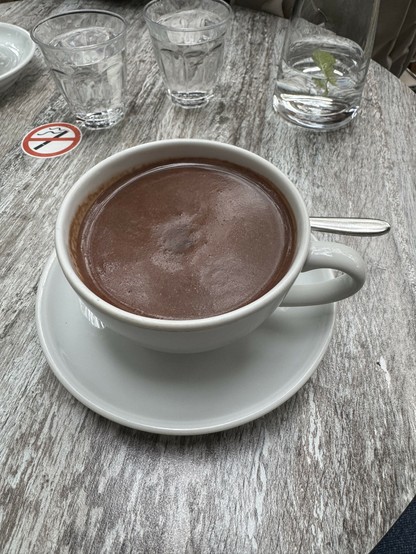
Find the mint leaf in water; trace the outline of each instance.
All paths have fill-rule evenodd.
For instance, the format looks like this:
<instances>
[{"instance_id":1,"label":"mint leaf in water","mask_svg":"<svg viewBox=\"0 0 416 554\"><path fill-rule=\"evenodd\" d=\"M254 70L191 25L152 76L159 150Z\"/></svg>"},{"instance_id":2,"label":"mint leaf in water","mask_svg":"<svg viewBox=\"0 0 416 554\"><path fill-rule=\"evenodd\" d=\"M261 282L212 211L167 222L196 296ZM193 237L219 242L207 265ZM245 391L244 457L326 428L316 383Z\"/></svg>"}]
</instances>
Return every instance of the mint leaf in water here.
<instances>
[{"instance_id":1,"label":"mint leaf in water","mask_svg":"<svg viewBox=\"0 0 416 554\"><path fill-rule=\"evenodd\" d=\"M337 80L334 69L336 61L335 57L329 52L322 50L316 50L312 53L312 57L315 63L321 70L325 78L326 79L313 79L323 88L325 88L325 93L328 94L328 83L335 85L337 84Z\"/></svg>"},{"instance_id":2,"label":"mint leaf in water","mask_svg":"<svg viewBox=\"0 0 416 554\"><path fill-rule=\"evenodd\" d=\"M317 87L323 90L326 95L328 95L328 84L326 79L313 78L313 81Z\"/></svg>"}]
</instances>

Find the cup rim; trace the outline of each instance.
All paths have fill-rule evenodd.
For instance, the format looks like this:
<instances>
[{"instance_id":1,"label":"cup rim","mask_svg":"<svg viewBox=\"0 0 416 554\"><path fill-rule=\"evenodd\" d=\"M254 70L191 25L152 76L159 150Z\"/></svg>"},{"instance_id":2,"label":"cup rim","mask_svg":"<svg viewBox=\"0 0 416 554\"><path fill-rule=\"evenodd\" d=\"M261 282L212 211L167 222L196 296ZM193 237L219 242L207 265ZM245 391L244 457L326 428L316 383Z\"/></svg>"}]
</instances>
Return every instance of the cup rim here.
<instances>
[{"instance_id":1,"label":"cup rim","mask_svg":"<svg viewBox=\"0 0 416 554\"><path fill-rule=\"evenodd\" d=\"M122 16L112 11L97 9L81 9L79 10L72 10L56 14L45 18L38 22L30 31L30 36L33 41L40 46L44 46L51 50L59 51L72 50L80 51L94 49L101 46L110 44L118 39L127 32L127 20ZM123 25L123 29L112 38L92 45L74 47L70 49L66 47L56 46L52 45L41 40L35 36L36 30L42 25L48 21L65 16L77 14L82 14L85 13L98 13L114 17L120 20Z\"/></svg>"},{"instance_id":2,"label":"cup rim","mask_svg":"<svg viewBox=\"0 0 416 554\"><path fill-rule=\"evenodd\" d=\"M211 2L222 5L224 7L225 7L228 13L226 17L219 22L207 26L202 28L186 28L176 27L160 23L151 18L148 14L149 9L154 5L158 3L161 0L152 0L144 7L143 14L144 18L146 22L156 27L166 30L170 32L178 32L182 33L189 32L200 32L210 30L224 25L228 23L232 17L233 11L230 5L223 0L210 0Z\"/></svg>"},{"instance_id":3,"label":"cup rim","mask_svg":"<svg viewBox=\"0 0 416 554\"><path fill-rule=\"evenodd\" d=\"M139 328L150 330L171 331L201 330L227 324L247 317L271 304L280 297L285 288L289 289L301 271L307 256L311 234L308 214L303 199L294 184L274 165L258 155L240 147L220 142L201 139L168 139L145 143L131 147L114 154L98 163L81 176L66 194L58 211L55 228L55 245L57 257L62 270L69 283L82 300L104 315ZM231 311L210 317L194 319L159 319L140 315L125 311L102 299L86 286L74 268L69 250L69 237L65 237L65 230L70 228L70 221L72 222L74 210L73 206L79 193L97 173L101 172L107 165L112 165L138 151L143 153L154 148L180 144L184 148L189 145L207 146L235 152L258 161L274 171L279 179L290 192L292 199L288 199L286 194L282 191L292 210L296 221L297 239L296 251L289 269L280 281L258 299ZM207 157L214 159L215 154L208 153Z\"/></svg>"}]
</instances>

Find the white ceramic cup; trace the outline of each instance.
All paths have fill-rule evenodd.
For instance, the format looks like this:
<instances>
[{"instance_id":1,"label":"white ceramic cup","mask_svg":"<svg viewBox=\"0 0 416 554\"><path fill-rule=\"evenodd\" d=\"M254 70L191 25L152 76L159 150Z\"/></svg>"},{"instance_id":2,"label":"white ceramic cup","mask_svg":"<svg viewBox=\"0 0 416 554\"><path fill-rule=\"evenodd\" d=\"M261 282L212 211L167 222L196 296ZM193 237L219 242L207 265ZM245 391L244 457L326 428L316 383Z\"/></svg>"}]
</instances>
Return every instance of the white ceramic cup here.
<instances>
[{"instance_id":1,"label":"white ceramic cup","mask_svg":"<svg viewBox=\"0 0 416 554\"><path fill-rule=\"evenodd\" d=\"M82 301L104 325L113 331L136 341L143 346L160 351L181 353L208 351L225 345L248 334L260 325L278 306L301 306L322 304L338 301L355 294L365 282L365 263L356 251L342 244L312 240L308 213L299 192L284 174L273 165L262 158L238 147L211 141L187 139L175 139L144 144L122 151L104 160L84 174L74 185L64 199L57 217L55 243L59 263L67 280ZM186 157L191 158L208 158L216 160L225 160L249 169L265 177L283 194L290 205L296 220L296 250L291 266L283 278L270 290L253 302L230 312L208 318L189 320L165 320L145 317L127 312L108 303L91 291L79 277L73 263L70 250L70 227L78 209L84 201L107 183L113 182L119 176L154 162ZM320 268L340 270L342 274L320 283L304 285L293 285L300 272Z\"/></svg>"}]
</instances>

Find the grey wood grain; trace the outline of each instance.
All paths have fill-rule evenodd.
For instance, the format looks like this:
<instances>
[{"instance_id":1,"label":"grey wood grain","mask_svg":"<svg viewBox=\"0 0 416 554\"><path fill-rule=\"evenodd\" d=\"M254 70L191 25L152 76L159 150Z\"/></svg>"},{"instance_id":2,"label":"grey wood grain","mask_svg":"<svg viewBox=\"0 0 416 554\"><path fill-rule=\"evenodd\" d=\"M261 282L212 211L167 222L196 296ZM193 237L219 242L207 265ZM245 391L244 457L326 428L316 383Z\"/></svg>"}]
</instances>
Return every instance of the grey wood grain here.
<instances>
[{"instance_id":1,"label":"grey wood grain","mask_svg":"<svg viewBox=\"0 0 416 554\"><path fill-rule=\"evenodd\" d=\"M12 91L0 96L1 138L0 174L1 344L0 552L9 553L286 553L364 553L373 548L415 494L416 456L416 325L416 225L415 148L416 97L394 77L376 64L371 65L360 115L348 128L323 135L289 127L274 114L271 104L276 61L286 22L265 13L236 8L229 49L217 97L202 111L183 111L171 105L164 91L141 15L143 2L92 1L87 5L116 10L129 20L129 114L123 123L106 132L84 134L82 143L69 155L52 159L28 158L19 147L24 134L38 124L72 119L61 96L56 92L39 51ZM378 239L346 238L342 241L360 250L368 263L368 281L360 293L340 304L333 339L319 368L307 384L284 405L256 421L224 433L188 438L157 436L124 428L93 413L72 397L54 377L41 350L35 329L34 310L37 284L46 259L52 251L55 215L64 195L79 176L97 162L122 149L146 141L174 137L208 138L243 146L276 164L298 185L311 214L378 217L392 223L392 233ZM25 0L0 4L0 20L28 28L50 13L86 6L83 1L67 0L63 2Z\"/></svg>"}]
</instances>

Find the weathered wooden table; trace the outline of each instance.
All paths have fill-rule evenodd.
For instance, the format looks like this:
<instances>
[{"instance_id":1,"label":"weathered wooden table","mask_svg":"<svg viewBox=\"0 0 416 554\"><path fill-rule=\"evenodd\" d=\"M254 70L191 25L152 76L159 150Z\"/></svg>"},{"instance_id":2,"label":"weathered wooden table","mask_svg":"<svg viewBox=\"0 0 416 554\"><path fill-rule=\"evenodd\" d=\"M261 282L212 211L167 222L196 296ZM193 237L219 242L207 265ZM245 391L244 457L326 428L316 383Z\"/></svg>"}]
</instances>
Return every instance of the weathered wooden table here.
<instances>
[{"instance_id":1,"label":"weathered wooden table","mask_svg":"<svg viewBox=\"0 0 416 554\"><path fill-rule=\"evenodd\" d=\"M0 551L6 553L238 553L369 553L415 494L416 458L416 270L416 186L416 96L384 69L371 64L360 116L346 129L323 135L289 127L271 111L275 58L286 22L265 13L236 8L228 56L216 99L201 111L183 111L172 106L163 88L145 29L140 1L94 1L91 5L120 12L129 22L129 117L107 132L85 132L81 143L71 154L51 159L28 158L19 147L23 136L35 126L56 121L73 121L60 94L56 91L39 51L14 87L0 97L1 265L1 394ZM186 437L152 434L118 425L87 408L62 387L46 362L35 327L35 302L40 275L53 249L54 219L63 196L77 178L96 163L119 150L142 142L173 137L199 137L231 143L258 153L281 168L299 188L311 214L380 217L392 223L392 233L377 239L343 238L362 253L368 264L368 279L362 291L339 305L333 337L321 363L307 383L287 402L262 417L237 428L213 434ZM25 0L0 4L0 20L28 28L48 14L81 7L80 1Z\"/></svg>"}]
</instances>

